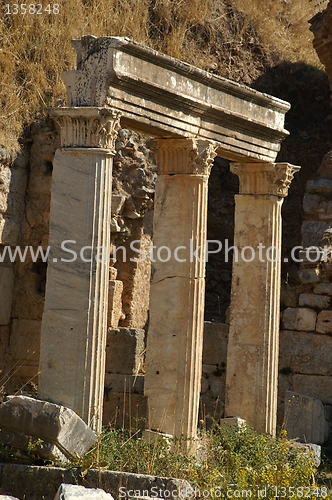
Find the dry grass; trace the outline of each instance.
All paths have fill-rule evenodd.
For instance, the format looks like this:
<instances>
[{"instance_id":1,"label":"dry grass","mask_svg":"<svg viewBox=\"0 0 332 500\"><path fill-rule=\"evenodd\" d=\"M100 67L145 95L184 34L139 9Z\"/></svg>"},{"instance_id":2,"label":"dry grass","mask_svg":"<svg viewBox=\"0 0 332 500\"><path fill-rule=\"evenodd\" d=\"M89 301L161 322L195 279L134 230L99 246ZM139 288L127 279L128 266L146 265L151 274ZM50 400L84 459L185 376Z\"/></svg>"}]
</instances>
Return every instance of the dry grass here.
<instances>
[{"instance_id":1,"label":"dry grass","mask_svg":"<svg viewBox=\"0 0 332 500\"><path fill-rule=\"evenodd\" d=\"M270 67L284 60L297 61L301 60L311 64L320 65L311 44L312 37L307 23L312 15L326 6L326 0L191 0L57 0L60 5L60 15L18 15L4 16L5 5L0 15L0 34L2 42L0 48L0 144L14 151L19 149L18 137L22 136L24 128L33 120L46 116L48 106L56 105L64 99L65 93L60 76L63 69L75 68L75 53L70 44L71 39L80 37L85 34L126 36L168 54L223 76L248 84ZM43 8L48 4L43 0Z\"/></svg>"}]
</instances>

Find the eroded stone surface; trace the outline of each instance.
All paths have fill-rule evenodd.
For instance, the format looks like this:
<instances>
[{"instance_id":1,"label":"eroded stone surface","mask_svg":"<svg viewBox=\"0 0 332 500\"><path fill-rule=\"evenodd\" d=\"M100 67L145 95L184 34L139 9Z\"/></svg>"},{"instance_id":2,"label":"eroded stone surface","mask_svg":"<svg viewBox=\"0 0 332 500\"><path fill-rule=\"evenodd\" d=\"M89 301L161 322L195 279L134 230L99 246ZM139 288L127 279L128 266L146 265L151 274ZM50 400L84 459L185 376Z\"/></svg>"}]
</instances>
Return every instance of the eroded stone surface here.
<instances>
[{"instance_id":1,"label":"eroded stone surface","mask_svg":"<svg viewBox=\"0 0 332 500\"><path fill-rule=\"evenodd\" d=\"M314 310L307 308L287 308L284 312L282 318L284 329L290 330L307 331L314 331L316 326L316 322L317 314Z\"/></svg>"},{"instance_id":2,"label":"eroded stone surface","mask_svg":"<svg viewBox=\"0 0 332 500\"><path fill-rule=\"evenodd\" d=\"M104 490L100 489L85 488L84 486L74 485L62 484L59 488L56 495L55 494L54 500L73 500L77 498L85 499L90 500L114 500L111 494L106 493Z\"/></svg>"},{"instance_id":3,"label":"eroded stone surface","mask_svg":"<svg viewBox=\"0 0 332 500\"><path fill-rule=\"evenodd\" d=\"M320 309L327 309L330 305L330 301L331 301L330 297L325 296L306 293L304 293L299 295L299 306Z\"/></svg>"},{"instance_id":4,"label":"eroded stone surface","mask_svg":"<svg viewBox=\"0 0 332 500\"><path fill-rule=\"evenodd\" d=\"M216 76L157 52L125 38L84 36L81 40L74 40L73 44L77 52L77 70L63 72L62 77L67 89L68 106L108 106L122 112L122 126L159 136L198 137L205 140L219 141L219 155L232 160L250 156L259 161L274 161L281 141L288 134L284 130L284 115L289 108L288 103ZM234 129L242 130L240 134L234 134ZM222 101L224 108L219 108ZM134 84L135 92L131 91Z\"/></svg>"},{"instance_id":5,"label":"eroded stone surface","mask_svg":"<svg viewBox=\"0 0 332 500\"><path fill-rule=\"evenodd\" d=\"M332 373L332 336L316 335L314 333L282 330L280 333L280 342L279 371L283 374L289 374L294 373L312 375L321 375L330 376Z\"/></svg>"},{"instance_id":6,"label":"eroded stone surface","mask_svg":"<svg viewBox=\"0 0 332 500\"><path fill-rule=\"evenodd\" d=\"M244 419L259 432L267 432L275 436L276 428L279 331L280 283L280 259L272 257L275 262L271 264L267 259L262 259L256 252L253 259L247 262L248 256L240 257L233 261L230 328L227 355L225 410L225 416L238 416ZM240 249L249 246L256 249L261 245L265 248L273 248L281 255L281 209L283 197L287 196L289 186L294 174L300 168L285 164L254 164L244 163L232 165L230 170L239 176L240 186L240 194L235 196L235 222L234 245Z\"/></svg>"},{"instance_id":7,"label":"eroded stone surface","mask_svg":"<svg viewBox=\"0 0 332 500\"><path fill-rule=\"evenodd\" d=\"M94 108L63 108L52 111L61 126L61 148L56 151L52 181L52 193L50 219L50 257L48 263L45 303L43 316L40 353L40 369L38 393L41 398L53 400L74 410L88 424L101 431L104 386L109 269L108 253L110 248L110 238L112 162L115 141L119 124L119 116L110 110ZM64 249L62 245L69 235L76 252L76 256Z\"/></svg>"},{"instance_id":8,"label":"eroded stone surface","mask_svg":"<svg viewBox=\"0 0 332 500\"><path fill-rule=\"evenodd\" d=\"M93 446L97 439L96 435L71 409L51 403L24 396L14 396L0 405L0 441L4 443L23 450L28 446L30 436L35 440L39 438L44 441L38 454L43 458L58 460L59 456L57 450L67 458L74 459L77 455L81 456Z\"/></svg>"},{"instance_id":9,"label":"eroded stone surface","mask_svg":"<svg viewBox=\"0 0 332 500\"><path fill-rule=\"evenodd\" d=\"M321 311L318 315L317 320L316 331L319 333L328 334L332 334L332 311Z\"/></svg>"},{"instance_id":10,"label":"eroded stone surface","mask_svg":"<svg viewBox=\"0 0 332 500\"><path fill-rule=\"evenodd\" d=\"M323 444L327 440L330 429L324 413L324 406L320 400L289 391L286 391L285 398L285 427L288 439L298 439L303 443Z\"/></svg>"},{"instance_id":11,"label":"eroded stone surface","mask_svg":"<svg viewBox=\"0 0 332 500\"><path fill-rule=\"evenodd\" d=\"M119 374L136 375L142 370L144 362L144 355L145 345L144 340L145 334L144 330L140 329L120 328L108 329L106 352L106 372L114 374Z\"/></svg>"},{"instance_id":12,"label":"eroded stone surface","mask_svg":"<svg viewBox=\"0 0 332 500\"><path fill-rule=\"evenodd\" d=\"M144 394L148 397L149 413L148 429L176 436L192 437L196 436L201 378L202 362L205 285L205 257L204 245L206 238L207 208L207 188L208 178L217 149L213 143L188 139L160 139L158 143L158 171L159 175L156 185L154 220L154 243L158 249L167 245L171 253L169 260L162 262L160 258L153 263L150 299L150 320L147 344L147 356ZM190 258L190 240L197 251L197 258ZM180 258L176 259L174 251L182 245Z\"/></svg>"}]
</instances>

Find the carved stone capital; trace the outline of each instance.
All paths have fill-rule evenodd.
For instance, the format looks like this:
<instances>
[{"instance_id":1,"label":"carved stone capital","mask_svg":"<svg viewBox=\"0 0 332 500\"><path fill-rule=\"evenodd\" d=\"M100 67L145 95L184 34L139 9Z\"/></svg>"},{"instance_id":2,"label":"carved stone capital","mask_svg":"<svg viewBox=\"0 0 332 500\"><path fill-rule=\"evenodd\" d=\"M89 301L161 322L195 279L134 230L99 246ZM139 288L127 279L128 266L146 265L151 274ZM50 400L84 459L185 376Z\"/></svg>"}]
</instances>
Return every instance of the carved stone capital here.
<instances>
[{"instance_id":1,"label":"carved stone capital","mask_svg":"<svg viewBox=\"0 0 332 500\"><path fill-rule=\"evenodd\" d=\"M157 153L158 161L158 173L161 175L173 175L175 174L209 176L217 150L217 146L214 142L192 139L177 139L169 138L167 139L158 139L158 149Z\"/></svg>"},{"instance_id":2,"label":"carved stone capital","mask_svg":"<svg viewBox=\"0 0 332 500\"><path fill-rule=\"evenodd\" d=\"M233 163L230 168L232 173L236 174L239 178L240 183L239 192L241 194L271 195L281 197L286 197L288 194L288 190L295 173L299 171L301 167L292 165L287 163Z\"/></svg>"},{"instance_id":3,"label":"carved stone capital","mask_svg":"<svg viewBox=\"0 0 332 500\"><path fill-rule=\"evenodd\" d=\"M65 107L61 108L54 108L49 112L55 119L59 125L61 130L61 148L99 148L108 149L114 151L117 133L120 128L120 113L107 108L79 107Z\"/></svg>"}]
</instances>

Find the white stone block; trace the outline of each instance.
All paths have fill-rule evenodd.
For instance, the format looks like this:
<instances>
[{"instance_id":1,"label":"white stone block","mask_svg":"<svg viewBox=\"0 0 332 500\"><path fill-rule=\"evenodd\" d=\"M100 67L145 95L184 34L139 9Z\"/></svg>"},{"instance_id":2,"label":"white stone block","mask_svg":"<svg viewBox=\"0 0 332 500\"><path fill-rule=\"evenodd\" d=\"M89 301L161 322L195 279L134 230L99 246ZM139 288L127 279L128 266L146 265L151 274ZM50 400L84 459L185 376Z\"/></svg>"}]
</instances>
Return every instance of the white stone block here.
<instances>
[{"instance_id":1,"label":"white stone block","mask_svg":"<svg viewBox=\"0 0 332 500\"><path fill-rule=\"evenodd\" d=\"M53 500L73 500L79 498L83 500L114 500L111 494L107 493L103 490L98 488L99 489L86 488L83 486L66 484L62 484L59 488Z\"/></svg>"},{"instance_id":2,"label":"white stone block","mask_svg":"<svg viewBox=\"0 0 332 500\"><path fill-rule=\"evenodd\" d=\"M74 411L63 406L25 396L13 396L0 405L0 442L4 443L19 449L26 449L30 437L34 440L40 439L44 442L38 452L41 458L57 460L63 456L72 459L85 454L97 441L97 436Z\"/></svg>"}]
</instances>

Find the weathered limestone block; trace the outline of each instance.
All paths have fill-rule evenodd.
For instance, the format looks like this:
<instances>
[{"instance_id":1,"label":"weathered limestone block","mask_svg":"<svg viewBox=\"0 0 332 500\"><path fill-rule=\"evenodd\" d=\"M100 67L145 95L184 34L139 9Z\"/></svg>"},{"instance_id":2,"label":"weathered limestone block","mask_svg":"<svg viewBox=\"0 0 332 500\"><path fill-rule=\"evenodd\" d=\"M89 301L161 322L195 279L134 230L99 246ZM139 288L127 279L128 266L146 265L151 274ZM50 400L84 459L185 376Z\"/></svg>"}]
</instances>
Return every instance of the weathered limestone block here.
<instances>
[{"instance_id":1,"label":"weathered limestone block","mask_svg":"<svg viewBox=\"0 0 332 500\"><path fill-rule=\"evenodd\" d=\"M282 330L280 336L279 372L284 374L291 373L295 373L313 375L322 375L327 376L331 374L332 358L332 337L328 336L316 335L311 333Z\"/></svg>"},{"instance_id":2,"label":"weathered limestone block","mask_svg":"<svg viewBox=\"0 0 332 500\"><path fill-rule=\"evenodd\" d=\"M221 366L226 367L227 357L227 353L228 333L229 329L228 325L220 323L208 322L204 322L203 345L203 364L213 365L217 365Z\"/></svg>"},{"instance_id":3,"label":"weathered limestone block","mask_svg":"<svg viewBox=\"0 0 332 500\"><path fill-rule=\"evenodd\" d=\"M147 342L147 357L144 394L148 397L149 414L148 429L173 435L178 438L182 435L189 437L196 437L202 367L203 334L205 287L205 248L207 217L208 179L216 151L215 145L206 141L198 141L191 139L169 139L158 140L158 177L156 185L154 212L153 242L157 249L167 246L170 252L169 260L166 252L160 252L160 257L153 264L150 298L150 321ZM190 244L197 250L197 257L190 258ZM181 247L176 260L174 252Z\"/></svg>"},{"instance_id":4,"label":"weathered limestone block","mask_svg":"<svg viewBox=\"0 0 332 500\"><path fill-rule=\"evenodd\" d=\"M300 280L303 284L316 283L320 282L321 278L321 271L319 266L311 268L307 267L305 268L301 268L299 272L299 278Z\"/></svg>"},{"instance_id":5,"label":"weathered limestone block","mask_svg":"<svg viewBox=\"0 0 332 500\"><path fill-rule=\"evenodd\" d=\"M78 498L82 499L91 500L114 500L111 494L107 493L103 490L98 488L98 489L87 488L83 486L66 484L62 484L59 488L53 500L74 500Z\"/></svg>"},{"instance_id":6,"label":"weathered limestone block","mask_svg":"<svg viewBox=\"0 0 332 500\"><path fill-rule=\"evenodd\" d=\"M12 267L1 267L4 265L1 265L0 270L0 295L1 299L0 310L0 325L6 325L10 322L12 302L13 298L14 282L14 273Z\"/></svg>"},{"instance_id":7,"label":"weathered limestone block","mask_svg":"<svg viewBox=\"0 0 332 500\"><path fill-rule=\"evenodd\" d=\"M70 459L74 459L77 455L81 456L93 446L97 439L96 435L73 411L68 408L41 400L37 400L26 396L14 396L0 405L0 441L4 443L20 449L26 449L29 442L29 437L36 441L39 438L44 441L39 452L40 457L47 459L59 459L59 453Z\"/></svg>"},{"instance_id":8,"label":"weathered limestone block","mask_svg":"<svg viewBox=\"0 0 332 500\"><path fill-rule=\"evenodd\" d=\"M308 193L323 195L328 195L332 193L332 180L330 179L321 178L317 179L309 180L306 187Z\"/></svg>"},{"instance_id":9,"label":"weathered limestone block","mask_svg":"<svg viewBox=\"0 0 332 500\"><path fill-rule=\"evenodd\" d=\"M148 319L150 282L151 274L150 245L151 243L152 222L148 232L151 234L146 234L145 230L141 225L134 230L132 235L123 243L128 256L131 256L132 260L128 258L126 262L122 263L118 278L124 283L124 291L122 296L123 308L126 318L122 320L121 325L131 328L144 328ZM142 262L138 262L134 259L141 259L142 255L133 252L130 246L135 241L134 247L140 251L145 252L146 257ZM145 225L148 216L144 216L144 223Z\"/></svg>"},{"instance_id":10,"label":"weathered limestone block","mask_svg":"<svg viewBox=\"0 0 332 500\"><path fill-rule=\"evenodd\" d=\"M14 495L21 499L26 498L27 500L38 499L53 500L56 493L62 483L83 485L92 488L100 488L101 486L115 498L119 497L119 488L123 486L126 493L126 498L130 498L133 490L137 490L141 491L146 490L153 492L152 487L156 488L158 492L161 488L161 498L166 498L169 492L172 498L177 498L179 491L184 492L184 498L192 498L193 494L185 494L191 489L188 481L179 479L162 477L142 474L138 474L105 470L101 468L87 470L86 474L82 475L82 470L78 468L67 468L10 464L2 464L1 473L1 486Z\"/></svg>"},{"instance_id":11,"label":"weathered limestone block","mask_svg":"<svg viewBox=\"0 0 332 500\"><path fill-rule=\"evenodd\" d=\"M328 222L323 222L304 220L301 228L302 238L302 244L304 248L309 248L307 247L315 246L319 247L321 244L321 242L324 232L329 226Z\"/></svg>"},{"instance_id":12,"label":"weathered limestone block","mask_svg":"<svg viewBox=\"0 0 332 500\"><path fill-rule=\"evenodd\" d=\"M320 203L321 203L322 199L321 195L311 194L305 193L303 200L303 209L306 214L308 214L312 215L316 213Z\"/></svg>"},{"instance_id":13,"label":"weathered limestone block","mask_svg":"<svg viewBox=\"0 0 332 500\"><path fill-rule=\"evenodd\" d=\"M309 375L299 374L294 374L292 377L292 391L309 396L321 400L323 404L332 404L332 376Z\"/></svg>"},{"instance_id":14,"label":"weathered limestone block","mask_svg":"<svg viewBox=\"0 0 332 500\"><path fill-rule=\"evenodd\" d=\"M321 311L318 315L317 319L316 330L318 333L327 334L332 334L332 311Z\"/></svg>"},{"instance_id":15,"label":"weathered limestone block","mask_svg":"<svg viewBox=\"0 0 332 500\"><path fill-rule=\"evenodd\" d=\"M281 207L294 175L300 168L287 164L240 163L231 165L231 171L238 175L240 184L239 195L235 195L235 223L234 244L241 252L237 259L233 258L233 266L230 328L228 346L226 379L225 416L238 416L244 419L259 432L267 432L274 436L276 431L279 333L281 238ZM262 256L258 251L253 255L248 246L255 248L273 248L273 254ZM248 252L244 252L247 246Z\"/></svg>"},{"instance_id":16,"label":"weathered limestone block","mask_svg":"<svg viewBox=\"0 0 332 500\"><path fill-rule=\"evenodd\" d=\"M106 351L106 372L131 375L137 375L144 365L145 335L145 331L140 329L118 328L108 329Z\"/></svg>"},{"instance_id":17,"label":"weathered limestone block","mask_svg":"<svg viewBox=\"0 0 332 500\"><path fill-rule=\"evenodd\" d=\"M286 308L283 314L283 325L284 329L288 330L309 331L315 331L317 314L314 310L307 308Z\"/></svg>"},{"instance_id":18,"label":"weathered limestone block","mask_svg":"<svg viewBox=\"0 0 332 500\"><path fill-rule=\"evenodd\" d=\"M109 283L108 308L108 318L107 323L108 327L112 327L115 328L119 326L119 321L125 317L122 310L122 299L123 285L122 281L116 280L110 280Z\"/></svg>"},{"instance_id":19,"label":"weathered limestone block","mask_svg":"<svg viewBox=\"0 0 332 500\"><path fill-rule=\"evenodd\" d=\"M327 309L330 305L331 298L321 295L317 295L309 293L304 293L299 295L299 306L304 307L322 309Z\"/></svg>"},{"instance_id":20,"label":"weathered limestone block","mask_svg":"<svg viewBox=\"0 0 332 500\"><path fill-rule=\"evenodd\" d=\"M324 406L320 400L289 391L286 391L285 400L285 427L288 439L294 439L298 438L301 442L317 444L323 444L328 438L330 428L324 413Z\"/></svg>"},{"instance_id":21,"label":"weathered limestone block","mask_svg":"<svg viewBox=\"0 0 332 500\"><path fill-rule=\"evenodd\" d=\"M315 284L314 293L316 294L320 294L325 295L332 296L332 283L320 283L316 285Z\"/></svg>"}]
</instances>

